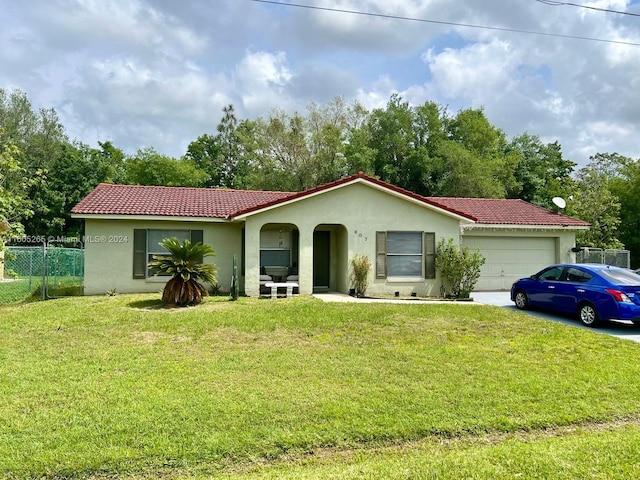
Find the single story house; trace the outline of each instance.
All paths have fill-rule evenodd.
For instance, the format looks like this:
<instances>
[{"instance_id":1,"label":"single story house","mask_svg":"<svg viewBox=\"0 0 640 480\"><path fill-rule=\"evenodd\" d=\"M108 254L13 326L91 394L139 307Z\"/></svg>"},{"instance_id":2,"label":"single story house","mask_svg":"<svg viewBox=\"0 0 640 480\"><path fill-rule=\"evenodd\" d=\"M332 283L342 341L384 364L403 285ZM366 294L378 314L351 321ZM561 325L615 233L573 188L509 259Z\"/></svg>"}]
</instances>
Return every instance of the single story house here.
<instances>
[{"instance_id":1,"label":"single story house","mask_svg":"<svg viewBox=\"0 0 640 480\"><path fill-rule=\"evenodd\" d=\"M101 294L113 288L120 292L157 292L168 278L151 276L146 265L153 255L164 253L158 243L166 236L201 241L214 247L217 256L209 260L217 264L219 286L228 292L231 283L233 256L237 257L241 291L250 296L259 296L261 283L268 278L278 281L296 279L301 295L324 291L349 292L349 260L356 254L367 254L373 263L367 294L438 295L443 284L434 266L435 248L440 239L454 239L459 245L479 249L486 258L476 290L506 290L517 278L530 275L550 263L574 261L575 231L590 228L588 223L533 205L522 200L424 197L360 173L301 192L249 191L218 189L100 184L72 209L72 217L85 220L85 294Z\"/></svg>"}]
</instances>

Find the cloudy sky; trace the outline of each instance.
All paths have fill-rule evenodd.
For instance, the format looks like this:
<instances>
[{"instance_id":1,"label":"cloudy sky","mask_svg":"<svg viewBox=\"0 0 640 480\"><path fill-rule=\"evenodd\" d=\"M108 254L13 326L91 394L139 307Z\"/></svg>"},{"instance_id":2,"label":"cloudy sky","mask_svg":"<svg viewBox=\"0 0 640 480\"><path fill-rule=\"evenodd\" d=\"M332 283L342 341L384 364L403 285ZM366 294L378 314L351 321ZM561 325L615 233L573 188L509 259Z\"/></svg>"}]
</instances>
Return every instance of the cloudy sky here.
<instances>
[{"instance_id":1,"label":"cloudy sky","mask_svg":"<svg viewBox=\"0 0 640 480\"><path fill-rule=\"evenodd\" d=\"M566 156L582 165L596 152L615 152L639 159L640 153L640 0L573 0L576 4L637 14L625 15L537 0L285 0L269 3L251 0L7 0L1 2L0 88L24 90L35 107L55 107L70 137L95 146L97 141L110 140L129 154L147 145L176 158L184 154L189 143L205 132L214 133L225 105L233 104L240 119L267 116L273 108L304 112L309 102L324 103L339 95L349 102L357 100L370 109L384 107L394 91L415 106L431 100L448 107L453 114L463 107L484 108L489 120L510 137L525 132L538 135L545 141L559 141ZM539 32L550 35L534 35L504 30ZM358 11L368 16L326 9ZM584 37L607 41L594 41L566 37Z\"/></svg>"}]
</instances>

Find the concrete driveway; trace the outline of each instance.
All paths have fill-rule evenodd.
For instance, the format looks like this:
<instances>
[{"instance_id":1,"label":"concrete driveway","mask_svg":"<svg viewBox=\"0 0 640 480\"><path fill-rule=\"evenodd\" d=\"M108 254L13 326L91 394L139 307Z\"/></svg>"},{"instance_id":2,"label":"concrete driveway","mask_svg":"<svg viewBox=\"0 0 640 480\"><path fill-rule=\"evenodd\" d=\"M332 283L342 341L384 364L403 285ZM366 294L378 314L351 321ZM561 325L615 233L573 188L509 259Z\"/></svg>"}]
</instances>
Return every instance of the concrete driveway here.
<instances>
[{"instance_id":1,"label":"concrete driveway","mask_svg":"<svg viewBox=\"0 0 640 480\"><path fill-rule=\"evenodd\" d=\"M572 327L586 329L595 332L608 334L613 336L638 342L640 342L640 326L619 324L610 322L606 323L601 328L590 328L585 326L578 320L573 318L532 310L527 310L523 313L564 324ZM490 305L501 307L518 311L514 304L510 299L510 292L472 292L472 296L475 302Z\"/></svg>"}]
</instances>

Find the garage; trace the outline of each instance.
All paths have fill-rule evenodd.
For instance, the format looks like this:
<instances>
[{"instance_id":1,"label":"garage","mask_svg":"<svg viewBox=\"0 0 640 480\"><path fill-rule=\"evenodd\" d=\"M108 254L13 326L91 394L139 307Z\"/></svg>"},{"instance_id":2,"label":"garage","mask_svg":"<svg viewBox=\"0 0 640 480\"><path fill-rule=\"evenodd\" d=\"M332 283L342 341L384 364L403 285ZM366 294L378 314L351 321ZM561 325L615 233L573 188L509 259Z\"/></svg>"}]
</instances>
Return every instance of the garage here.
<instances>
[{"instance_id":1,"label":"garage","mask_svg":"<svg viewBox=\"0 0 640 480\"><path fill-rule=\"evenodd\" d=\"M556 263L556 237L495 237L469 236L462 239L462 245L472 250L478 248L487 260L481 269L481 275L475 289L487 291L494 290L509 290L513 282L520 278L532 275L546 266Z\"/></svg>"}]
</instances>

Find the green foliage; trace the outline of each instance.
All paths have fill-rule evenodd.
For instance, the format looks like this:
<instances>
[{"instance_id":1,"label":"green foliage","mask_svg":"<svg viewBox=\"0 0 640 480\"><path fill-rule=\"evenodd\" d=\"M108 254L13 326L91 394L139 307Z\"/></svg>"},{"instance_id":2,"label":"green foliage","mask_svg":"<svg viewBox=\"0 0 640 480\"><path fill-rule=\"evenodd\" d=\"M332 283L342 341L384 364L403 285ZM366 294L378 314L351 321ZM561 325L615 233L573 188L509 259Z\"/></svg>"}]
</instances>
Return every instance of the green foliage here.
<instances>
[{"instance_id":1,"label":"green foliage","mask_svg":"<svg viewBox=\"0 0 640 480\"><path fill-rule=\"evenodd\" d=\"M555 208L551 200L557 196L567 199L572 192L573 180L571 175L576 164L569 160L563 158L560 146L558 142L543 144L539 137L524 133L514 138L510 143L508 149L519 156L519 161L515 166L514 172L517 188L510 190L507 194L513 198L519 198L546 208Z\"/></svg>"},{"instance_id":2,"label":"green foliage","mask_svg":"<svg viewBox=\"0 0 640 480\"><path fill-rule=\"evenodd\" d=\"M618 198L620 205L620 222L617 232L617 236L622 243L631 253L632 268L636 268L640 267L640 235L637 234L640 227L640 161L618 156L619 164L618 174L609 181L609 189L614 196Z\"/></svg>"},{"instance_id":3,"label":"green foliage","mask_svg":"<svg viewBox=\"0 0 640 480\"><path fill-rule=\"evenodd\" d=\"M574 190L568 212L591 224L590 230L576 232L576 242L577 246L583 246L607 249L615 249L624 248L617 236L617 231L620 224L620 213L621 205L619 199L612 192L609 187L611 180L612 171L609 164L600 163L597 158L592 157L592 161L578 172Z\"/></svg>"},{"instance_id":4,"label":"green foliage","mask_svg":"<svg viewBox=\"0 0 640 480\"><path fill-rule=\"evenodd\" d=\"M188 158L176 159L158 153L152 148L146 148L137 150L135 155L127 158L124 165L124 176L126 184L141 185L204 187L206 182L207 173L197 167L194 161Z\"/></svg>"},{"instance_id":5,"label":"green foliage","mask_svg":"<svg viewBox=\"0 0 640 480\"><path fill-rule=\"evenodd\" d=\"M4 145L0 144L0 222L3 226L0 230L0 248L2 245L2 240L3 236L19 234L24 230L21 221L32 215L31 204L27 197L30 181L27 176L18 159L20 155L18 148L9 140ZM0 138L2 135L2 130L0 127Z\"/></svg>"},{"instance_id":6,"label":"green foliage","mask_svg":"<svg viewBox=\"0 0 640 480\"><path fill-rule=\"evenodd\" d=\"M173 278L167 282L163 292L163 302L168 305L195 305L201 303L203 295L207 295L207 290L200 282L215 284L217 279L217 267L213 264L203 262L204 258L215 256L215 252L213 248L200 242L192 244L188 239L181 243L176 237L164 239L159 245L169 251L171 255L161 255L153 256L153 260L149 264L152 274L169 275Z\"/></svg>"},{"instance_id":7,"label":"green foliage","mask_svg":"<svg viewBox=\"0 0 640 480\"><path fill-rule=\"evenodd\" d=\"M369 272L370 272L372 265L369 257L365 254L358 254L351 258L351 267L350 278L351 284L354 289L357 296L364 296L366 292L368 285Z\"/></svg>"},{"instance_id":8,"label":"green foliage","mask_svg":"<svg viewBox=\"0 0 640 480\"><path fill-rule=\"evenodd\" d=\"M437 268L440 272L443 279L449 286L451 297L461 299L468 298L471 292L479 279L481 266L485 263L486 259L477 249L470 251L467 246L460 249L451 237L448 241L441 239L437 246L435 263Z\"/></svg>"},{"instance_id":9,"label":"green foliage","mask_svg":"<svg viewBox=\"0 0 640 480\"><path fill-rule=\"evenodd\" d=\"M217 127L217 135L203 134L195 141L190 143L185 157L194 163L196 168L206 173L207 177L204 182L205 187L219 187L239 189L244 188L248 171L247 159L242 153L240 131L240 126L235 115L233 104L223 108L224 115Z\"/></svg>"}]
</instances>

